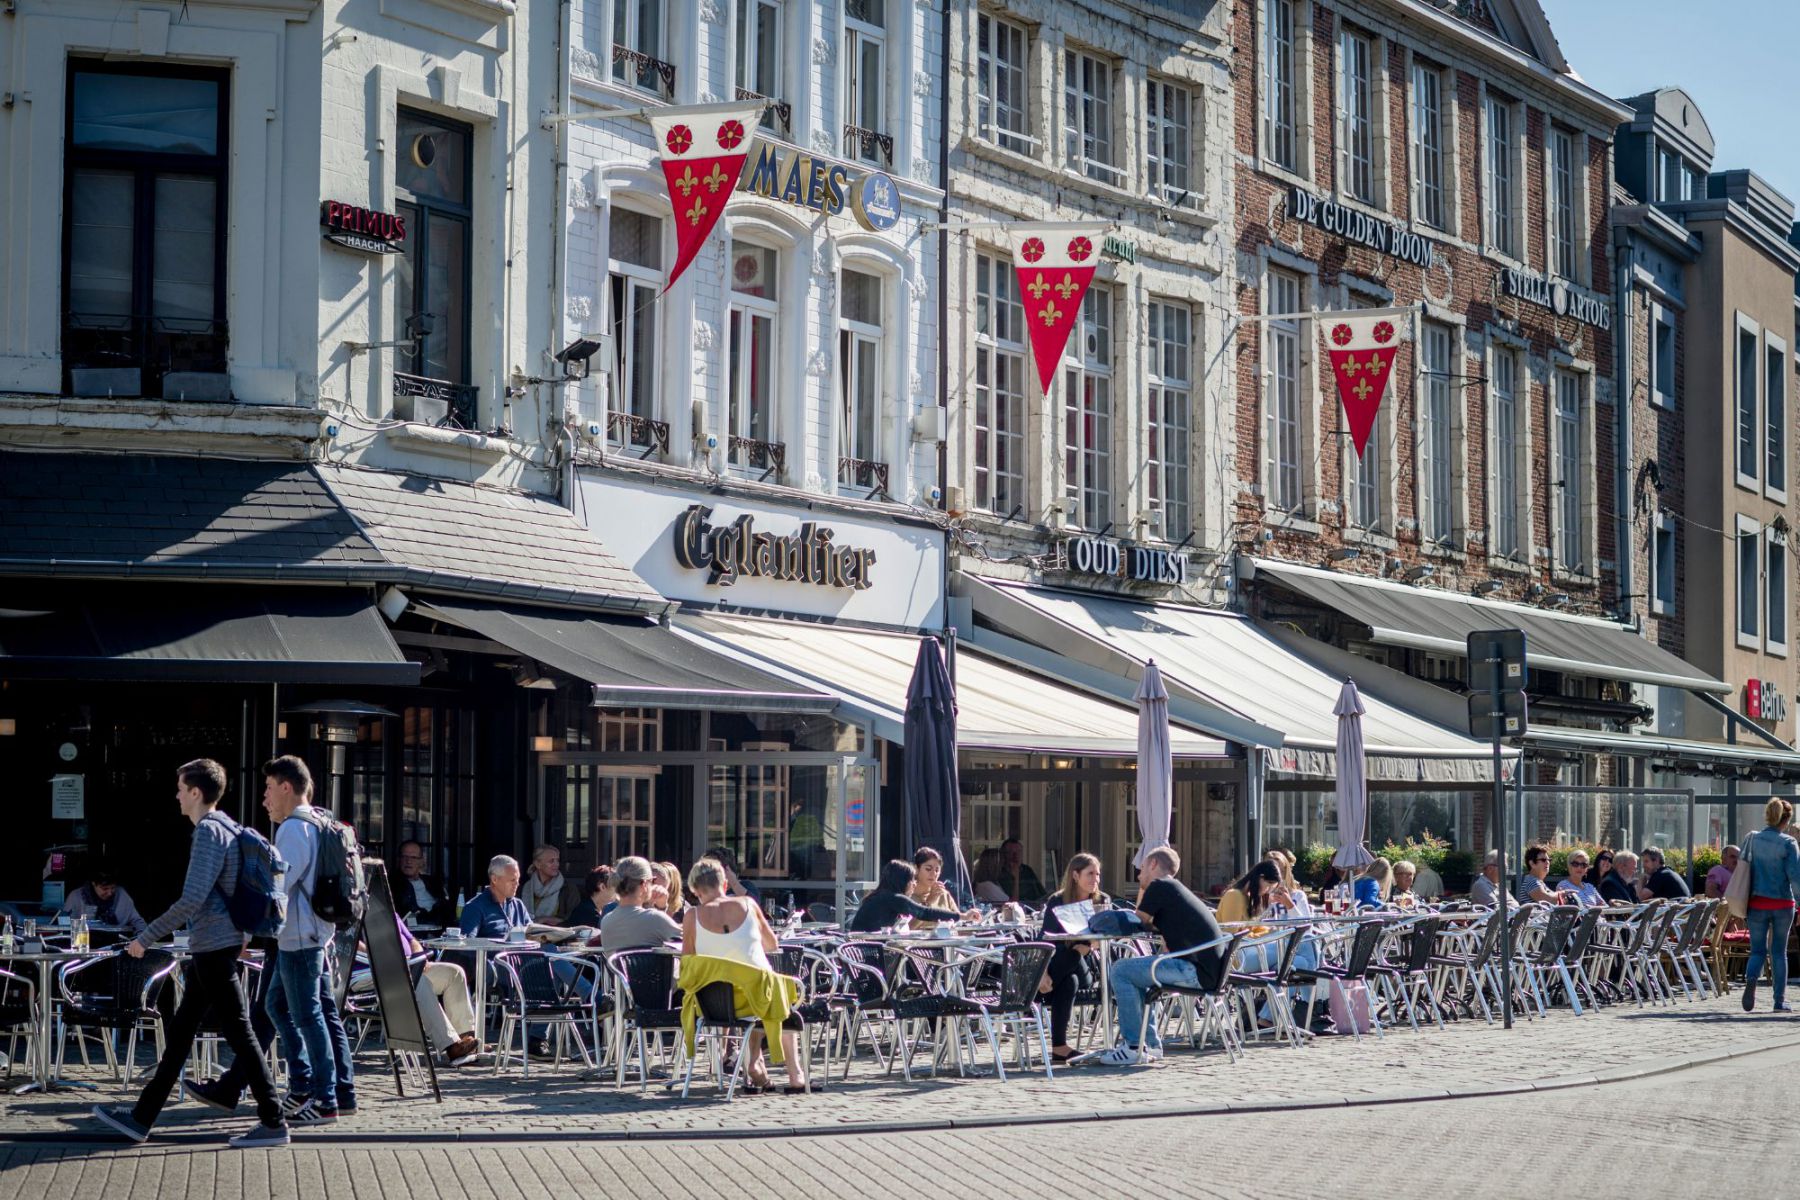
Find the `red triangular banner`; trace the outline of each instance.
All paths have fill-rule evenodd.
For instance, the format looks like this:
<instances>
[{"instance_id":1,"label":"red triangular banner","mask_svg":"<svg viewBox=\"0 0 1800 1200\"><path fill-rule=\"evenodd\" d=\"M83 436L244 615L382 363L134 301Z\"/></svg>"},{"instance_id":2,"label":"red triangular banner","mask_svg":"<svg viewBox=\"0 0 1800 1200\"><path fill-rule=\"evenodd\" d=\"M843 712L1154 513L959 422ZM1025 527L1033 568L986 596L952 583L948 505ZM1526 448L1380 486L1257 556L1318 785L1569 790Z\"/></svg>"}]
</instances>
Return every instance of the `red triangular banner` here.
<instances>
[{"instance_id":1,"label":"red triangular banner","mask_svg":"<svg viewBox=\"0 0 1800 1200\"><path fill-rule=\"evenodd\" d=\"M1331 369L1357 455L1362 456L1378 413L1402 338L1401 326L1388 317L1321 317L1320 323L1326 331Z\"/></svg>"},{"instance_id":2,"label":"red triangular banner","mask_svg":"<svg viewBox=\"0 0 1800 1200\"><path fill-rule=\"evenodd\" d=\"M675 219L678 254L663 291L672 288L700 250L717 223L733 193L755 139L754 131L762 105L758 102L659 109L649 115Z\"/></svg>"},{"instance_id":3,"label":"red triangular banner","mask_svg":"<svg viewBox=\"0 0 1800 1200\"><path fill-rule=\"evenodd\" d=\"M1082 302L1095 273L1101 241L1109 226L1105 223L1068 223L1052 225L1015 224L1010 230L1019 293L1042 391L1049 393L1070 334L1078 322Z\"/></svg>"}]
</instances>

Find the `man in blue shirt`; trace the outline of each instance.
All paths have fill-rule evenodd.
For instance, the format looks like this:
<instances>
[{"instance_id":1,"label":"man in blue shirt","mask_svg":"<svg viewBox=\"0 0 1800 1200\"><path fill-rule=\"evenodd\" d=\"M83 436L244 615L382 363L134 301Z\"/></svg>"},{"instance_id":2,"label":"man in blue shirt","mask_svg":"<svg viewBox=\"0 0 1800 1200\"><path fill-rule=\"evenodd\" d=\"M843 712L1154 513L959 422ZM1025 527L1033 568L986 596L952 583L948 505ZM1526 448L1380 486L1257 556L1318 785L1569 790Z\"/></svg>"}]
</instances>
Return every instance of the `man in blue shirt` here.
<instances>
[{"instance_id":1,"label":"man in blue shirt","mask_svg":"<svg viewBox=\"0 0 1800 1200\"><path fill-rule=\"evenodd\" d=\"M496 855L488 865L489 886L465 905L460 924L466 936L505 940L511 928L522 928L530 925L530 913L517 895L521 880L521 869L516 859L507 855Z\"/></svg>"}]
</instances>

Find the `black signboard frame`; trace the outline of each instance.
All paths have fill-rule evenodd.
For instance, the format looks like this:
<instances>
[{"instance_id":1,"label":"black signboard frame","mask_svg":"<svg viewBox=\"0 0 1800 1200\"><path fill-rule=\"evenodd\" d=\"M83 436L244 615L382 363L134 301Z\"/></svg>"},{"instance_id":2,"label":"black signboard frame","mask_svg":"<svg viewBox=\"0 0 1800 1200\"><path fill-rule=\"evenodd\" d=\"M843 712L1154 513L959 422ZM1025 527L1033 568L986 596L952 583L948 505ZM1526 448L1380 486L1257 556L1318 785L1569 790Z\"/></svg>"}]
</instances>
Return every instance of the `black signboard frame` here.
<instances>
[{"instance_id":1,"label":"black signboard frame","mask_svg":"<svg viewBox=\"0 0 1800 1200\"><path fill-rule=\"evenodd\" d=\"M363 925L363 936L384 1028L384 1039L399 1096L405 1096L399 1055L414 1054L424 1061L436 1101L443 1102L431 1047L420 1016L406 947L401 943L396 912L384 863L377 859L363 859L368 898Z\"/></svg>"}]
</instances>

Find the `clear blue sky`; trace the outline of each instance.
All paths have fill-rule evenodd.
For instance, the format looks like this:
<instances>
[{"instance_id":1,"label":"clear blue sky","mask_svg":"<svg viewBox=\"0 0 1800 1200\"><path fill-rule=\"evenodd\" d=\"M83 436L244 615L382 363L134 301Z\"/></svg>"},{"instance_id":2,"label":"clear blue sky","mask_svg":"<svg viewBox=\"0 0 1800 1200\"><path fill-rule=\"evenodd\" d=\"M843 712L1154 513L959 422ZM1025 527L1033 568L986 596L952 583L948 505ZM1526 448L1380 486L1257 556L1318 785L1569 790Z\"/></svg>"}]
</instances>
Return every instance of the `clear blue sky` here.
<instances>
[{"instance_id":1,"label":"clear blue sky","mask_svg":"<svg viewBox=\"0 0 1800 1200\"><path fill-rule=\"evenodd\" d=\"M1693 96L1718 142L1715 169L1752 168L1789 197L1800 203L1800 144L1789 125L1800 108L1800 1L1779 0L1541 0L1571 67L1589 84L1614 97L1635 95L1666 85L1682 86Z\"/></svg>"}]
</instances>

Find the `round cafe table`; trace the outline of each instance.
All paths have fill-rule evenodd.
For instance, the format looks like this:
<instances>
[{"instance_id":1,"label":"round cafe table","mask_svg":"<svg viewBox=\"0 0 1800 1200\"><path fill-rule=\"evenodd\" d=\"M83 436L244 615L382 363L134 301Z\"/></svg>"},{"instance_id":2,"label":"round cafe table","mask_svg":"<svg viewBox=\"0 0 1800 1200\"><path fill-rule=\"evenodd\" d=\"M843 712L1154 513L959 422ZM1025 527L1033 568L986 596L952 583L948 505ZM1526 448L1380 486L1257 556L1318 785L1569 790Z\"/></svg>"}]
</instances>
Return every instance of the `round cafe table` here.
<instances>
[{"instance_id":1,"label":"round cafe table","mask_svg":"<svg viewBox=\"0 0 1800 1200\"><path fill-rule=\"evenodd\" d=\"M447 951L473 952L476 957L474 1009L477 1015L477 1027L475 1031L478 1053L485 1052L487 980L488 954L501 951L542 949L539 944L529 940L515 941L493 938L440 938L420 941L423 946L440 954Z\"/></svg>"},{"instance_id":2,"label":"round cafe table","mask_svg":"<svg viewBox=\"0 0 1800 1200\"><path fill-rule=\"evenodd\" d=\"M95 1090L92 1084L61 1079L54 1074L52 975L55 967L61 964L88 960L106 952L62 950L44 948L29 952L20 950L10 955L0 955L0 963L37 966L38 979L31 1068L32 1080L13 1090L15 1095L36 1091L51 1092L61 1090Z\"/></svg>"}]
</instances>

